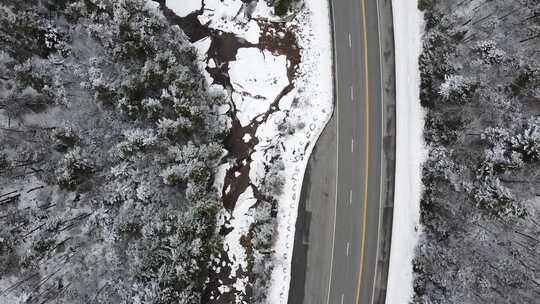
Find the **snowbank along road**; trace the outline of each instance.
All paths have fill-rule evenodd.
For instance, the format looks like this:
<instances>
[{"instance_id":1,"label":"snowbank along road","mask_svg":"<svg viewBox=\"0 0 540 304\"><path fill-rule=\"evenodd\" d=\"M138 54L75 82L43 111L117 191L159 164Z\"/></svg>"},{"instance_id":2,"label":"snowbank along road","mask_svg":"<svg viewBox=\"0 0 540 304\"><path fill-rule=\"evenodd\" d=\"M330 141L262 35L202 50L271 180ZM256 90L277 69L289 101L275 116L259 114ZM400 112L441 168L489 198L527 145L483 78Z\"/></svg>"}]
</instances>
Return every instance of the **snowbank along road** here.
<instances>
[{"instance_id":1,"label":"snowbank along road","mask_svg":"<svg viewBox=\"0 0 540 304\"><path fill-rule=\"evenodd\" d=\"M318 172L317 166L311 167L311 181L306 210L310 208L309 234L303 238L308 247L306 256L304 286L301 297L292 290L289 303L293 300L309 303L339 304L348 303L384 303L384 289L386 285L386 275L388 255L392 211L391 206L385 209L385 203L393 199L393 160L393 144L387 144L385 137L389 129L386 115L390 102L393 110L394 101L383 100L387 95L385 83L393 82L393 71L391 81L383 77L383 69L388 61L387 44L384 44L384 55L381 41L380 2L391 14L389 1L363 0L332 1L334 41L335 45L335 69L336 101L334 117L326 132L336 139L329 140L337 146L336 150L321 148L329 152L321 156L326 162L333 158L335 163ZM327 191L317 199L314 195L319 188L328 188L329 184L315 175L323 175L335 188ZM315 205L314 200L321 200L319 211ZM295 289L300 289L301 283L296 282ZM313 226L320 225L323 229ZM392 155L391 161L387 155ZM391 129L395 131L392 123Z\"/></svg>"}]
</instances>

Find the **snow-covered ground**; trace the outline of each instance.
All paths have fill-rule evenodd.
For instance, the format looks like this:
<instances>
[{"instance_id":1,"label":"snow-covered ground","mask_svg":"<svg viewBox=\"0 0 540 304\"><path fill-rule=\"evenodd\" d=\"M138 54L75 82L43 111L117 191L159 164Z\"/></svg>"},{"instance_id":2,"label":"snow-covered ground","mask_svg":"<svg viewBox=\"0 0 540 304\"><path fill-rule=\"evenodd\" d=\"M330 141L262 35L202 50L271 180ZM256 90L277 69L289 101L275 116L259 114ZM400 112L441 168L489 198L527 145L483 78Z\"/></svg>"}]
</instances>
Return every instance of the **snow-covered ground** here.
<instances>
[{"instance_id":1,"label":"snow-covered ground","mask_svg":"<svg viewBox=\"0 0 540 304\"><path fill-rule=\"evenodd\" d=\"M392 0L393 10L396 62L396 108L397 112L396 157L396 177L391 252L386 304L400 304L409 303L413 293L413 284L412 261L416 245L421 232L419 228L419 207L422 190L421 177L421 165L425 159L426 154L422 136L424 121L424 113L419 100L420 78L418 59L422 49L421 37L423 30L423 16L417 8L417 0Z\"/></svg>"},{"instance_id":2,"label":"snow-covered ground","mask_svg":"<svg viewBox=\"0 0 540 304\"><path fill-rule=\"evenodd\" d=\"M297 127L295 133L283 139L283 143L287 150L282 153L285 164L285 179L286 183L283 195L279 198L278 223L278 237L275 245L276 255L271 287L269 293L269 303L287 303L291 274L291 267L296 221L302 183L308 160L317 140L331 116L333 109L333 81L331 28L330 23L329 4L328 0L305 0L306 8L293 20L299 27L298 36L302 59L299 68L300 72L295 82L299 104L289 112L290 123L297 126L303 124L303 128ZM276 133L261 131L259 136L270 138Z\"/></svg>"},{"instance_id":3,"label":"snow-covered ground","mask_svg":"<svg viewBox=\"0 0 540 304\"><path fill-rule=\"evenodd\" d=\"M234 61L229 62L229 73L232 90L228 90L241 126L257 125L255 133L243 135L242 140L247 143L255 137L257 144L250 153L249 178L255 187L264 188L264 181L278 173L284 182L283 188L278 197L277 228L273 243L273 268L267 302L272 304L287 303L291 274L291 266L296 220L302 182L309 157L319 136L330 117L333 109L332 51L328 0L315 0L305 1L306 7L291 19L278 23L268 32L264 32L265 20L275 21L279 20L264 0L242 6L242 0L204 0L205 10L198 17L199 21L212 29L234 34L259 48L240 48ZM225 246L231 265L231 274L235 274L238 269L246 269L246 251L239 239L248 233L253 220L249 212L256 202L253 186L249 186L239 196L232 214L223 216L222 220L231 231L225 238ZM293 79L289 79L294 59L270 50L261 50L262 35L269 35L283 39L287 31L295 33L301 59ZM201 0L167 0L167 5L181 17L201 8ZM223 189L227 171L232 168L231 164L222 165L216 177L215 187ZM209 38L194 43L203 59L211 44ZM238 277L233 287L241 294L245 292L247 280ZM275 166L276 155L281 159L280 169L267 172L266 168ZM201 66L212 68L219 64L210 59L208 63L202 61ZM218 288L221 293L228 291L229 287ZM273 103L280 94L284 94L277 104ZM241 172L234 172L234 177L240 177ZM245 302L237 298L237 303ZM212 83L210 75L206 77Z\"/></svg>"}]
</instances>

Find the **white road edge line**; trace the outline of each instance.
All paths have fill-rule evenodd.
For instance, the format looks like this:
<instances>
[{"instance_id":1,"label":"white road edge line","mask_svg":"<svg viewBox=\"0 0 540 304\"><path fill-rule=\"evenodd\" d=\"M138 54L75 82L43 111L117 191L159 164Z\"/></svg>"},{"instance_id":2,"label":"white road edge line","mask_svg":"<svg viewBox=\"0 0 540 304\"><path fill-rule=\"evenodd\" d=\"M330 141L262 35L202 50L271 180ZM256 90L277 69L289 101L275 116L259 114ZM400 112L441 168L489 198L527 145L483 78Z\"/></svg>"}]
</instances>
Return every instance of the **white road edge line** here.
<instances>
[{"instance_id":1,"label":"white road edge line","mask_svg":"<svg viewBox=\"0 0 540 304\"><path fill-rule=\"evenodd\" d=\"M379 48L379 57L381 88L381 132L384 132L384 91L383 66L382 61L381 34L380 13L379 0L376 1L377 15L378 34L379 42L378 46ZM379 212L378 227L377 238L376 245L377 243L376 251L375 264L373 280L372 294L370 303L373 304L375 295L376 284L375 283L377 272L378 265L380 244L379 240L381 229L381 217L382 213L381 210L384 209L379 206ZM379 195L379 199L381 199L383 194L382 195L383 175L384 177L382 165L381 167ZM384 155L383 150L383 142L381 139L381 145L380 150L382 163Z\"/></svg>"},{"instance_id":2,"label":"white road edge line","mask_svg":"<svg viewBox=\"0 0 540 304\"><path fill-rule=\"evenodd\" d=\"M332 238L332 247L329 276L328 289L326 304L330 304L331 285L332 281L333 263L335 247L336 223L337 212L338 190L339 163L339 96L338 92L339 86L339 82L337 70L336 49L336 36L334 33L333 46L333 57L335 86L334 90L335 94L336 105L335 109L336 113L336 134L337 138L336 153L336 175L335 194L334 217L333 229ZM333 10L333 5L330 4L331 15L332 19L333 28L332 29L335 34L335 18Z\"/></svg>"}]
</instances>

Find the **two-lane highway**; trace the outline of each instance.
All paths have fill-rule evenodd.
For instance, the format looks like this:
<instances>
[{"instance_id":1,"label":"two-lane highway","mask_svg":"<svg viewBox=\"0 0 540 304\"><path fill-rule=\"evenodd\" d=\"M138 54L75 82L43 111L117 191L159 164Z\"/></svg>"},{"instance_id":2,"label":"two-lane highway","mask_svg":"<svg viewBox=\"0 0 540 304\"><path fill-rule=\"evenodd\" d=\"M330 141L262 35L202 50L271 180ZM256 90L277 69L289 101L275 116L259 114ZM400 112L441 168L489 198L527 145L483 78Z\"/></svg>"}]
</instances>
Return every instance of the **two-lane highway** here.
<instances>
[{"instance_id":1,"label":"two-lane highway","mask_svg":"<svg viewBox=\"0 0 540 304\"><path fill-rule=\"evenodd\" d=\"M331 0L333 17L336 102L334 116L329 128L335 134L323 134L322 141L335 145L335 150L323 148L325 152L335 153L326 157L334 160L335 164L316 164L311 175L322 174L324 179L316 175L307 198L311 217L309 235L304 236L304 246L307 250L305 266L305 277L298 281L306 282L300 297L294 290L288 303L295 304L301 298L304 304L334 304L353 303L360 304L383 303L385 298L377 297L376 278L380 249L381 217L383 190L387 172L383 172L384 103L383 54L380 42L379 0ZM331 182L335 190L321 190L329 187ZM292 288L301 288L296 285Z\"/></svg>"},{"instance_id":2,"label":"two-lane highway","mask_svg":"<svg viewBox=\"0 0 540 304\"><path fill-rule=\"evenodd\" d=\"M378 12L377 1L369 0L342 0L333 2L333 16L335 47L335 66L337 93L336 110L338 147L334 229L333 236L333 253L331 259L331 268L326 299L326 303L372 303L377 261L381 192L382 124L382 83L380 58Z\"/></svg>"}]
</instances>

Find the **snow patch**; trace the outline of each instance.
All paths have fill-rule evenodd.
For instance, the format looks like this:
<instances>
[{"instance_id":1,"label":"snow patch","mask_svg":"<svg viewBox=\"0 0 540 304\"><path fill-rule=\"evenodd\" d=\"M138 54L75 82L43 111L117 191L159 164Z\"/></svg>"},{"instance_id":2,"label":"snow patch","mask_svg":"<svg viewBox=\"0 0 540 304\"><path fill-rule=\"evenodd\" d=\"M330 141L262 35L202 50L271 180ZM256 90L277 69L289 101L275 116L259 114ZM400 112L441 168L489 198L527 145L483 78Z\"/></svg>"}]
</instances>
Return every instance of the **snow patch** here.
<instances>
[{"instance_id":1,"label":"snow patch","mask_svg":"<svg viewBox=\"0 0 540 304\"><path fill-rule=\"evenodd\" d=\"M198 62L199 67L206 80L207 84L212 84L213 80L209 73L206 70L206 65L205 60L207 56L207 52L209 49L211 44L211 40L210 37L205 38L193 43L193 45L197 51L199 58L200 58L204 59ZM217 89L211 87L213 91Z\"/></svg>"},{"instance_id":2,"label":"snow patch","mask_svg":"<svg viewBox=\"0 0 540 304\"><path fill-rule=\"evenodd\" d=\"M170 9L174 11L176 15L180 17L184 17L190 14L191 13L201 9L201 1L199 0L194 1L178 0L167 0L166 2L166 6Z\"/></svg>"},{"instance_id":3,"label":"snow patch","mask_svg":"<svg viewBox=\"0 0 540 304\"><path fill-rule=\"evenodd\" d=\"M198 16L199 21L203 24L208 24L209 27L214 29L233 33L253 44L257 44L260 36L260 28L255 20L246 18L243 8L243 1L205 0L205 9L202 15ZM259 1L260 3L265 1Z\"/></svg>"},{"instance_id":4,"label":"snow patch","mask_svg":"<svg viewBox=\"0 0 540 304\"><path fill-rule=\"evenodd\" d=\"M216 174L214 178L214 182L213 186L218 192L222 191L227 170L231 167L231 164L227 163L220 165L216 170Z\"/></svg>"},{"instance_id":5,"label":"snow patch","mask_svg":"<svg viewBox=\"0 0 540 304\"><path fill-rule=\"evenodd\" d=\"M230 226L234 228L225 237L225 243L228 247L228 255L231 260L231 275L235 275L240 268L245 271L247 270L247 257L245 249L241 243L242 236L246 236L249 232L249 228L253 221L253 217L249 215L249 209L258 201L254 198L252 189L250 186L245 192L241 194L239 198L230 220ZM248 281L238 278L235 286L237 290L244 292Z\"/></svg>"},{"instance_id":6,"label":"snow patch","mask_svg":"<svg viewBox=\"0 0 540 304\"><path fill-rule=\"evenodd\" d=\"M286 56L276 56L268 51L261 51L255 48L243 48L238 51L237 60L230 63L230 68L229 73L234 91L233 96L233 100L236 106L238 117L242 126L246 126L257 116L266 112L271 104L288 83L287 73Z\"/></svg>"}]
</instances>

